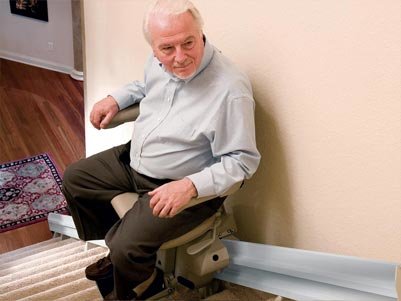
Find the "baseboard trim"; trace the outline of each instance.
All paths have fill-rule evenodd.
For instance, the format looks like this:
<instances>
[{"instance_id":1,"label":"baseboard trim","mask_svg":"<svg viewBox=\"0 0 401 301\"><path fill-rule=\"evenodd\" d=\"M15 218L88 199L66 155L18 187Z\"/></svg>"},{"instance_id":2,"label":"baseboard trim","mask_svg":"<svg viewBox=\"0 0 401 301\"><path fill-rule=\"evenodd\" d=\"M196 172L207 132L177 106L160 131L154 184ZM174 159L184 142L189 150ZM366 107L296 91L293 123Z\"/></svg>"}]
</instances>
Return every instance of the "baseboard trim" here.
<instances>
[{"instance_id":1,"label":"baseboard trim","mask_svg":"<svg viewBox=\"0 0 401 301\"><path fill-rule=\"evenodd\" d=\"M64 65L49 61L36 58L16 53L9 52L1 50L0 51L0 58L1 58L13 61L30 65L46 69L63 73L68 74L70 74L74 68L73 67Z\"/></svg>"},{"instance_id":2,"label":"baseboard trim","mask_svg":"<svg viewBox=\"0 0 401 301\"><path fill-rule=\"evenodd\" d=\"M83 81L84 79L84 73L82 71L78 71L74 69L70 72L70 76L74 79L79 81Z\"/></svg>"}]
</instances>

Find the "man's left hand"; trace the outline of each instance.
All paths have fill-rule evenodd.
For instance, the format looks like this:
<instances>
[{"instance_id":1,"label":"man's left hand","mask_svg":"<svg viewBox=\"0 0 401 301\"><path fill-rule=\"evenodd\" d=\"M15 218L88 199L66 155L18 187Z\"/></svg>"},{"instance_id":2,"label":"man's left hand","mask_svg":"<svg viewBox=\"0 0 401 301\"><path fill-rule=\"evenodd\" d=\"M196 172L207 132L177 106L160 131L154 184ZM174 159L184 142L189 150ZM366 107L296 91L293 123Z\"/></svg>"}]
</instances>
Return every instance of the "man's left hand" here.
<instances>
[{"instance_id":1,"label":"man's left hand","mask_svg":"<svg viewBox=\"0 0 401 301\"><path fill-rule=\"evenodd\" d=\"M197 196L197 191L194 185L191 180L187 178L183 178L183 179L170 182L159 187L148 193L151 197L150 202L150 206L153 210L153 215L163 218L173 217L174 216L181 211L182 208L189 203L190 199Z\"/></svg>"}]
</instances>

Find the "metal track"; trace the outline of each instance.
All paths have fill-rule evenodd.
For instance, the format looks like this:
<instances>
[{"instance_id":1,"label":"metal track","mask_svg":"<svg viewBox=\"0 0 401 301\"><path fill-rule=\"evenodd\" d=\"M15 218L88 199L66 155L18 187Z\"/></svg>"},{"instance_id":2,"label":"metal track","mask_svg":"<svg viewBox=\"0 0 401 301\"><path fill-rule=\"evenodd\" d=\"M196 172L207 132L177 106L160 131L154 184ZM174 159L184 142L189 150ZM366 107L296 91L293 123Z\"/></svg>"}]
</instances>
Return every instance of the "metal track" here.
<instances>
[{"instance_id":1,"label":"metal track","mask_svg":"<svg viewBox=\"0 0 401 301\"><path fill-rule=\"evenodd\" d=\"M296 300L397 300L395 275L398 264L379 261L367 260L355 257L345 256L266 245L239 241L223 240L230 255L230 265L220 273L216 275L216 278Z\"/></svg>"}]
</instances>

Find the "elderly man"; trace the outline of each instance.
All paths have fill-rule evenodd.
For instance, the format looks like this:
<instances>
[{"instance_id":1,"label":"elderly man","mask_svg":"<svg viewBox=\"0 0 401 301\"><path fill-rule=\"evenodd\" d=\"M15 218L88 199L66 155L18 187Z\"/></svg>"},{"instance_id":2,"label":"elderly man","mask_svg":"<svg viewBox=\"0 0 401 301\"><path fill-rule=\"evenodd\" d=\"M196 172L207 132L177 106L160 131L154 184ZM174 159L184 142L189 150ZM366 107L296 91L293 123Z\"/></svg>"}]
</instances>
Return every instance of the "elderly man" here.
<instances>
[{"instance_id":1,"label":"elderly man","mask_svg":"<svg viewBox=\"0 0 401 301\"><path fill-rule=\"evenodd\" d=\"M146 65L144 82L132 82L95 104L90 116L92 124L99 129L104 128L118 111L136 103L140 103L140 114L134 124L132 139L128 144L113 148L73 164L65 172L63 189L80 237L85 240L104 238L110 250L110 256L86 268L87 277L93 280L111 278L114 289L105 299L120 299L147 298L149 293L137 296L133 289L154 274L156 253L160 245L189 231L213 214L222 205L224 198L220 197L233 185L251 177L256 170L260 159L255 142L254 119L254 102L250 83L246 76L235 68L221 53L208 42L202 31L203 22L197 9L188 0L159 0L152 4L144 20L144 34L153 52ZM137 192L140 198L120 221L109 202L114 196L128 191ZM187 209L181 210L193 197L216 196L216 198Z\"/></svg>"}]
</instances>

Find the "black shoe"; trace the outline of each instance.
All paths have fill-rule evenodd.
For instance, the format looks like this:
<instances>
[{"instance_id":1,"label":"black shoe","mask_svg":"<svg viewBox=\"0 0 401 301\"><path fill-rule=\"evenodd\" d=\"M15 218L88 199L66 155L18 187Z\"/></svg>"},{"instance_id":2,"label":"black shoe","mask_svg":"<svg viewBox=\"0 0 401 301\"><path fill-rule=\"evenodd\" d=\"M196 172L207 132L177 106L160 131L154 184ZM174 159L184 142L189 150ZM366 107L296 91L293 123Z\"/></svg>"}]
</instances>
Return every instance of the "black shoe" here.
<instances>
[{"instance_id":1,"label":"black shoe","mask_svg":"<svg viewBox=\"0 0 401 301\"><path fill-rule=\"evenodd\" d=\"M96 262L88 266L85 270L85 274L87 279L96 281L97 280L111 277L113 274L113 266L109 255L106 257L102 258Z\"/></svg>"},{"instance_id":2,"label":"black shoe","mask_svg":"<svg viewBox=\"0 0 401 301\"><path fill-rule=\"evenodd\" d=\"M85 274L87 279L95 281L100 293L104 297L108 295L112 291L114 287L113 270L113 266L110 259L109 255L106 257L102 258L96 262L88 266L85 270ZM113 299L108 299L111 300Z\"/></svg>"},{"instance_id":3,"label":"black shoe","mask_svg":"<svg viewBox=\"0 0 401 301\"><path fill-rule=\"evenodd\" d=\"M114 278L113 276L109 276L111 277L100 278L96 280L96 284L101 295L104 297L108 295L113 291L114 287ZM105 299L108 300L114 300L112 299Z\"/></svg>"},{"instance_id":4,"label":"black shoe","mask_svg":"<svg viewBox=\"0 0 401 301\"><path fill-rule=\"evenodd\" d=\"M136 297L134 300L145 300L159 293L165 289L166 287L164 280L164 274L161 270L156 268L156 272L157 272L155 279L150 285L141 295Z\"/></svg>"}]
</instances>

